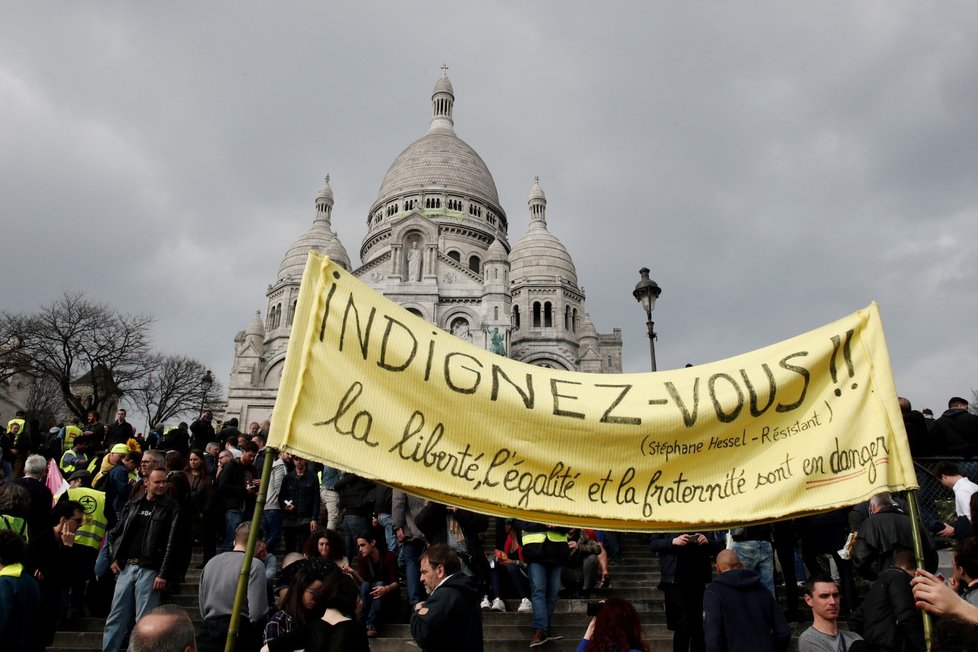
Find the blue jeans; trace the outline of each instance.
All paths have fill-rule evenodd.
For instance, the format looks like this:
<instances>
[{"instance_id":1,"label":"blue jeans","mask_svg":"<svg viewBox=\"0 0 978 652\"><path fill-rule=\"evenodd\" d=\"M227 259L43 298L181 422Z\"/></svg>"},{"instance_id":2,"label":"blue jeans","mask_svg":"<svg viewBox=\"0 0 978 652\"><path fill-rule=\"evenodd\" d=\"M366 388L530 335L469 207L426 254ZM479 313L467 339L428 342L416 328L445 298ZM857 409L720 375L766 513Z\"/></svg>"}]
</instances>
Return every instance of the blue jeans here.
<instances>
[{"instance_id":1,"label":"blue jeans","mask_svg":"<svg viewBox=\"0 0 978 652\"><path fill-rule=\"evenodd\" d=\"M284 514L281 509L263 510L262 519L262 529L264 534L264 538L268 550L272 551L276 549L282 537L282 527L284 518Z\"/></svg>"},{"instance_id":2,"label":"blue jeans","mask_svg":"<svg viewBox=\"0 0 978 652\"><path fill-rule=\"evenodd\" d=\"M228 552L233 550L235 534L235 529L244 521L244 515L242 511L238 510L229 510L225 512L225 536L223 541L222 552Z\"/></svg>"},{"instance_id":3,"label":"blue jeans","mask_svg":"<svg viewBox=\"0 0 978 652\"><path fill-rule=\"evenodd\" d=\"M376 629L379 624L382 606L383 606L382 599L375 599L370 595L373 588L385 585L382 581L373 582L363 581L360 587L360 596L363 603L360 616L360 622L368 626Z\"/></svg>"},{"instance_id":4,"label":"blue jeans","mask_svg":"<svg viewBox=\"0 0 978 652\"><path fill-rule=\"evenodd\" d=\"M161 593L153 590L153 583L158 574L157 571L130 564L123 569L117 579L112 601L112 608L105 625L102 644L103 652L119 652L125 635L145 613L159 605Z\"/></svg>"},{"instance_id":5,"label":"blue jeans","mask_svg":"<svg viewBox=\"0 0 978 652\"><path fill-rule=\"evenodd\" d=\"M557 598L561 583L562 566L558 564L551 565L533 562L528 564L528 568L531 591L532 617L532 629L537 630L547 630L557 602Z\"/></svg>"},{"instance_id":6,"label":"blue jeans","mask_svg":"<svg viewBox=\"0 0 978 652\"><path fill-rule=\"evenodd\" d=\"M384 529L384 534L388 550L397 554L398 552L398 542L395 534L393 530L392 517L390 514L377 514L377 520Z\"/></svg>"},{"instance_id":7,"label":"blue jeans","mask_svg":"<svg viewBox=\"0 0 978 652\"><path fill-rule=\"evenodd\" d=\"M357 538L366 530L370 529L372 526L371 518L357 515L347 515L343 517L341 528L341 533L344 535L347 548L346 552L348 559L355 560L358 556Z\"/></svg>"},{"instance_id":8,"label":"blue jeans","mask_svg":"<svg viewBox=\"0 0 978 652\"><path fill-rule=\"evenodd\" d=\"M399 557L399 565L404 567L407 589L408 600L412 608L416 604L425 600L425 592L420 579L420 557L424 547L424 542L417 540L406 541L401 545Z\"/></svg>"},{"instance_id":9,"label":"blue jeans","mask_svg":"<svg viewBox=\"0 0 978 652\"><path fill-rule=\"evenodd\" d=\"M774 569L772 544L768 541L750 540L752 541L733 541L732 549L743 564L744 568L756 571L760 576L760 581L770 592L772 596L776 598L773 576Z\"/></svg>"}]
</instances>

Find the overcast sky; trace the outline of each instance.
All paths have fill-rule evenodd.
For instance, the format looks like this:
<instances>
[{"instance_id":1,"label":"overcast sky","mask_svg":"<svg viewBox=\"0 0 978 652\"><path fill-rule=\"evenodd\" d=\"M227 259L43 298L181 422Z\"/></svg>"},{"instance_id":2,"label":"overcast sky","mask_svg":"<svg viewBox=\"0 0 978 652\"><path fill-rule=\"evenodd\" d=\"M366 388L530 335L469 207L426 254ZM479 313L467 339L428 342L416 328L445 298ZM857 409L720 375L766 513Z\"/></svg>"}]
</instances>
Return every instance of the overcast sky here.
<instances>
[{"instance_id":1,"label":"overcast sky","mask_svg":"<svg viewBox=\"0 0 978 652\"><path fill-rule=\"evenodd\" d=\"M3 250L0 265L0 309L29 312L67 290L80 290L123 311L152 314L157 349L199 357L227 385L235 333L248 325L291 242L310 227L321 178L329 172L336 199L332 222L356 266L368 209L392 160L429 127L431 90L444 61L455 89L455 132L479 152L495 178L514 245L528 226L527 197L537 174L548 197L548 224L573 256L598 331L623 330L625 371L645 371L649 362L644 316L631 294L643 264L664 289L655 312L659 369L724 359L804 332L879 301L899 393L939 414L949 396L978 389L978 257L978 3L971 1L786 2L524 2L239 2L33 2L7 6L0 21L0 202Z\"/></svg>"}]
</instances>

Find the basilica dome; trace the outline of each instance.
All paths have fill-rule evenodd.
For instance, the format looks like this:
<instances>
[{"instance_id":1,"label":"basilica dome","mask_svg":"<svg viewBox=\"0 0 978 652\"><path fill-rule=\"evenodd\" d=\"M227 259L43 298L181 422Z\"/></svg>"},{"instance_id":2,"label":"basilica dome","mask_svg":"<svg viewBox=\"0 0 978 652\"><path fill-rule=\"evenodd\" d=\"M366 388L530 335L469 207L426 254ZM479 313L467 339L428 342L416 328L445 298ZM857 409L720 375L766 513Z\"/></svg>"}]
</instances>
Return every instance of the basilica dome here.
<instances>
[{"instance_id":1,"label":"basilica dome","mask_svg":"<svg viewBox=\"0 0 978 652\"><path fill-rule=\"evenodd\" d=\"M524 281L564 278L576 288L578 283L575 265L567 250L557 237L548 230L545 217L546 198L536 177L528 201L531 217L527 231L514 246L510 254L511 274L514 283Z\"/></svg>"},{"instance_id":2,"label":"basilica dome","mask_svg":"<svg viewBox=\"0 0 978 652\"><path fill-rule=\"evenodd\" d=\"M411 194L428 191L455 193L485 204L499 215L505 215L500 206L496 185L484 161L474 149L455 134L453 116L454 92L446 74L436 81L432 96L432 118L428 132L403 150L392 163L383 180L370 214L390 201Z\"/></svg>"},{"instance_id":3,"label":"basilica dome","mask_svg":"<svg viewBox=\"0 0 978 652\"><path fill-rule=\"evenodd\" d=\"M472 147L459 138L451 131L438 129L431 131L410 145L398 156L390 167L381 185L376 203L380 204L390 198L425 189L454 191L473 196L495 206L499 205L498 193L493 179L485 163Z\"/></svg>"}]
</instances>

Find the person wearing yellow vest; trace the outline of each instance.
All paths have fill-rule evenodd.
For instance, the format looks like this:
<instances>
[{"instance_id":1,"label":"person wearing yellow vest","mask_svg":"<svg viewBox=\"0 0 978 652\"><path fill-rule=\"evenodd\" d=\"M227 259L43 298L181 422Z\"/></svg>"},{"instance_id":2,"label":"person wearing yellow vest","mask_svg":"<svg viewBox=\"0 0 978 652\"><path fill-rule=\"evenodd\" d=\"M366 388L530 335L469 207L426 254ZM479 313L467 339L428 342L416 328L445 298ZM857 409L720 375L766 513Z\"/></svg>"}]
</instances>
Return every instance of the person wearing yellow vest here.
<instances>
[{"instance_id":1,"label":"person wearing yellow vest","mask_svg":"<svg viewBox=\"0 0 978 652\"><path fill-rule=\"evenodd\" d=\"M69 487L61 496L60 501L74 501L82 506L82 521L75 532L74 541L78 572L69 581L72 607L76 612L85 606L85 584L93 579L93 571L96 559L108 526L106 514L106 493L90 488L92 475L89 471L82 469L74 472L68 477Z\"/></svg>"},{"instance_id":2,"label":"person wearing yellow vest","mask_svg":"<svg viewBox=\"0 0 978 652\"><path fill-rule=\"evenodd\" d=\"M35 623L37 618L41 617L41 593L38 583L24 568L22 563L25 556L25 544L23 539L15 533L7 530L0 530L0 640L6 650L31 650L40 648L40 643Z\"/></svg>"},{"instance_id":3,"label":"person wearing yellow vest","mask_svg":"<svg viewBox=\"0 0 978 652\"><path fill-rule=\"evenodd\" d=\"M26 413L22 410L18 410L15 414L14 418L8 421L7 430L10 434L12 438L10 452L13 458L13 478L18 478L22 476L25 462L27 457L31 451L31 435L29 425L26 419Z\"/></svg>"},{"instance_id":4,"label":"person wearing yellow vest","mask_svg":"<svg viewBox=\"0 0 978 652\"><path fill-rule=\"evenodd\" d=\"M62 452L66 452L72 448L76 437L80 436L83 432L80 426L81 421L79 417L76 416L72 418L71 423L64 426L59 434L59 438L62 440Z\"/></svg>"},{"instance_id":5,"label":"person wearing yellow vest","mask_svg":"<svg viewBox=\"0 0 978 652\"><path fill-rule=\"evenodd\" d=\"M551 631L550 626L561 584L562 569L569 557L567 528L525 521L520 521L524 559L527 563L531 588L532 626L534 633L529 647L537 647L549 641L562 639L564 637Z\"/></svg>"},{"instance_id":6,"label":"person wearing yellow vest","mask_svg":"<svg viewBox=\"0 0 978 652\"><path fill-rule=\"evenodd\" d=\"M88 437L82 436L74 440L73 447L62 454L59 464L63 477L67 478L77 471L85 468L88 463L88 458L87 451L91 441Z\"/></svg>"}]
</instances>

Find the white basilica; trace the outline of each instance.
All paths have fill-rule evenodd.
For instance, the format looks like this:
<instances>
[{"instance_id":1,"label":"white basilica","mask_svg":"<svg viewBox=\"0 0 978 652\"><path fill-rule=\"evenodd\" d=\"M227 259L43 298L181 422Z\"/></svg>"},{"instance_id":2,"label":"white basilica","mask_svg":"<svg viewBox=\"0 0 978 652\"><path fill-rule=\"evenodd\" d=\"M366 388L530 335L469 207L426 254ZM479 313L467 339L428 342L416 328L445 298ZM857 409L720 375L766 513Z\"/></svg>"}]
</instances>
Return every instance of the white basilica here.
<instances>
[{"instance_id":1,"label":"white basilica","mask_svg":"<svg viewBox=\"0 0 978 652\"><path fill-rule=\"evenodd\" d=\"M603 373L621 373L621 331L599 335L586 310L585 299L572 258L558 238L548 230L545 195L536 177L529 195L529 227L514 247L509 244L507 215L500 204L492 175L477 152L455 134L453 116L454 92L446 74L436 82L432 98L432 119L427 133L404 149L389 168L366 218L366 232L360 247L361 266L354 268L346 250L331 227L334 198L329 176L315 198L315 215L311 228L297 239L283 257L275 280L268 286L266 319L258 313L246 330L237 333L225 418L237 417L242 424L269 418L278 391L301 278L309 250L320 251L399 305L459 337L522 362L561 369Z\"/></svg>"}]
</instances>

